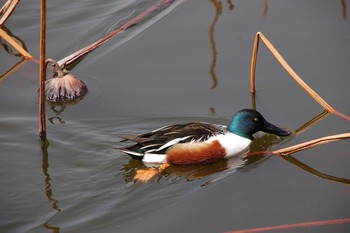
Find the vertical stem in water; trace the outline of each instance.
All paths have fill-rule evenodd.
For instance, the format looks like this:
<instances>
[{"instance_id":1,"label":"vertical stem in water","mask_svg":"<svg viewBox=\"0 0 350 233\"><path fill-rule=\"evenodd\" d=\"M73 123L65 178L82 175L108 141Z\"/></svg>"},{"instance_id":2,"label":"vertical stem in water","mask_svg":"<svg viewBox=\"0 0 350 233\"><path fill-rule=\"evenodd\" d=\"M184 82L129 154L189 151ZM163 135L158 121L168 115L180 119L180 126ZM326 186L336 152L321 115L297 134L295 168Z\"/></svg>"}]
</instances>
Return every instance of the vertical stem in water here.
<instances>
[{"instance_id":1,"label":"vertical stem in water","mask_svg":"<svg viewBox=\"0 0 350 233\"><path fill-rule=\"evenodd\" d=\"M251 86L250 89L252 93L256 93L255 80L256 64L258 52L259 44L259 32L258 32L255 37L253 49L252 56L251 64L250 77L250 82Z\"/></svg>"},{"instance_id":2,"label":"vertical stem in water","mask_svg":"<svg viewBox=\"0 0 350 233\"><path fill-rule=\"evenodd\" d=\"M40 26L40 79L39 96L40 94L39 101L39 136L43 139L47 138L46 137L46 126L45 105L45 91L46 69L45 61L46 45L46 0L41 0L41 5Z\"/></svg>"}]
</instances>

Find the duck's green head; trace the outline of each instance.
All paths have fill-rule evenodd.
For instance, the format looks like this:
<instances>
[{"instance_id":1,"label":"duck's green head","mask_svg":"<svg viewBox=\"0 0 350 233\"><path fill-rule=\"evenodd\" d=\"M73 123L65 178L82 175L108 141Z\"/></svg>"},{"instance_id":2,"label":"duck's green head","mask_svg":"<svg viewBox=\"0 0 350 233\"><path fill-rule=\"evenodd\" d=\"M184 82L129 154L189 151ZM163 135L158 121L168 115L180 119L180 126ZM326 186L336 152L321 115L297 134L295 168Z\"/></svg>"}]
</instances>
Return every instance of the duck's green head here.
<instances>
[{"instance_id":1,"label":"duck's green head","mask_svg":"<svg viewBox=\"0 0 350 233\"><path fill-rule=\"evenodd\" d=\"M237 135L247 138L251 140L253 139L253 134L259 131L262 131L268 133L275 134L279 136L287 136L291 134L291 132L280 128L268 122L264 118L258 111L250 109L243 109L238 112L234 115L230 124L228 127L228 130Z\"/></svg>"}]
</instances>

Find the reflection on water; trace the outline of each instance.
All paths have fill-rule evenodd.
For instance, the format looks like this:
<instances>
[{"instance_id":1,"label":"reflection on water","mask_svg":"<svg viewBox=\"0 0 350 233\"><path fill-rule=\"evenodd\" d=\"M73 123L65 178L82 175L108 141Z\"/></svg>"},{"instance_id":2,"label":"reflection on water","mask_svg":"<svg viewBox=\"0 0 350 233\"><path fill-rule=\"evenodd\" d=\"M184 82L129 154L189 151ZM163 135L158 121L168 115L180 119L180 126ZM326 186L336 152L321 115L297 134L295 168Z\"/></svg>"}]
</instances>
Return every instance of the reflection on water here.
<instances>
[{"instance_id":1,"label":"reflection on water","mask_svg":"<svg viewBox=\"0 0 350 233\"><path fill-rule=\"evenodd\" d=\"M222 2L219 0L210 0L213 5L215 9L215 15L211 24L209 28L209 39L211 47L212 53L212 59L210 69L210 74L212 79L213 85L212 83L211 89L215 89L216 88L218 83L218 79L215 72L215 69L217 61L217 50L214 36L214 32L217 22L219 19L222 13ZM263 16L265 17L267 16L268 4L267 0L264 0L263 11ZM234 7L234 6L232 2L233 1L227 0L227 6L229 10L229 11L233 11Z\"/></svg>"},{"instance_id":2,"label":"reflection on water","mask_svg":"<svg viewBox=\"0 0 350 233\"><path fill-rule=\"evenodd\" d=\"M266 157L264 155L244 156L222 161L212 164L181 166L171 166L158 175L150 184L141 184L133 182L133 177L136 170L145 167L141 161L133 159L114 150L113 148L117 140L116 133L126 130L135 130L158 127L160 123L169 124L175 121L186 121L190 119L174 118L129 119L106 119L102 120L81 122L72 122L67 126L63 125L55 128L50 140L54 147L49 150L49 141L43 141L41 145L42 161L41 172L44 177L44 192L51 208L56 213L51 213L42 226L56 233L64 229L67 225L73 224L73 229L80 229L81 224L88 226L88 221L99 222L101 218L113 218L109 220L121 224L126 224L131 220L139 217L153 209L153 205L161 199L165 208L171 200L176 201L204 186L211 185L235 174L241 170L252 169ZM251 151L264 151L275 145L282 143L281 138L274 135L263 134L253 142ZM57 171L53 177L49 170L50 162L60 157L64 156L59 163L63 163L62 168L53 168ZM94 207L106 209L101 212L86 212L83 219L74 213L78 210L95 209ZM52 187L54 183L58 187L55 191ZM63 127L68 127L70 134L66 131ZM222 121L220 118L215 121ZM64 181L68 178L69 182ZM73 186L77 183L78 187Z\"/></svg>"},{"instance_id":3,"label":"reflection on water","mask_svg":"<svg viewBox=\"0 0 350 233\"><path fill-rule=\"evenodd\" d=\"M266 17L267 16L268 4L267 0L264 0L263 15L263 17Z\"/></svg>"},{"instance_id":4,"label":"reflection on water","mask_svg":"<svg viewBox=\"0 0 350 233\"><path fill-rule=\"evenodd\" d=\"M310 120L305 123L297 129L296 128L295 133L296 135L301 134L307 130L313 127L318 124L323 120L327 118L327 117L331 115L331 113L326 110L323 111L323 112L318 115L314 117Z\"/></svg>"},{"instance_id":5,"label":"reflection on water","mask_svg":"<svg viewBox=\"0 0 350 233\"><path fill-rule=\"evenodd\" d=\"M341 8L341 14L344 19L348 18L347 17L347 9L346 0L340 0Z\"/></svg>"},{"instance_id":6,"label":"reflection on water","mask_svg":"<svg viewBox=\"0 0 350 233\"><path fill-rule=\"evenodd\" d=\"M87 54L93 51L108 41L113 37L118 36L122 31L125 35L125 31L129 31L133 29L137 28L136 32L129 32L127 37L120 39L120 42L113 46L115 48L121 44L131 39L152 25L159 20L164 17L172 11L184 1L182 0L164 0L158 3L149 2L145 3L143 1L140 5L142 6L131 4L126 7L118 10L125 12L132 12L127 14L127 17L122 20L118 18L116 22L108 29L108 31L113 30L106 35L93 43L58 61L58 63L62 68L69 67L70 69L74 67L79 63L85 58ZM107 51L111 52L112 50Z\"/></svg>"},{"instance_id":7,"label":"reflection on water","mask_svg":"<svg viewBox=\"0 0 350 233\"><path fill-rule=\"evenodd\" d=\"M204 178L211 175L225 171L225 174L230 174L234 173L238 169L244 166L247 160L244 156L237 156L237 157L227 160L218 161L218 162L210 164L190 165L172 165L161 172L157 177L152 179L158 182L165 178L171 183L178 183L178 181L182 179L186 182L192 181ZM136 182L134 178L138 170L142 169L147 168L140 160L132 159L125 165L122 170L124 178L126 183Z\"/></svg>"},{"instance_id":8,"label":"reflection on water","mask_svg":"<svg viewBox=\"0 0 350 233\"><path fill-rule=\"evenodd\" d=\"M240 171L251 170L255 168L267 158L264 154L260 155L236 157L230 160L225 160L212 164L181 166L171 166L158 175L150 184L141 184L133 182L133 177L136 170L145 167L141 161L133 159L114 150L113 148L117 142L116 133L124 131L155 128L162 124L169 124L174 122L191 120L179 118L169 118L133 119L127 118L125 119L105 119L95 121L91 120L83 122L72 122L67 126L63 125L55 128L54 132L49 140L54 146L49 148L49 141L43 141L41 145L42 161L41 172L44 178L43 188L49 205L55 212L49 211L42 216L49 215L43 224L44 227L52 232L58 233L70 226L73 230L90 229L89 221L96 224L97 230L100 226L99 222L113 222L123 225L153 210L155 204L160 202L165 209L172 201L177 201L205 186L214 184L235 174ZM251 152L268 150L274 145L281 145L282 139L274 135L262 134L252 143ZM211 120L222 121L224 119L202 119L207 121ZM83 216L75 212L79 210L84 212ZM55 166L49 166L54 160ZM69 134L66 129L62 127L69 127ZM97 211L96 209L104 209L104 211ZM59 187L53 190L52 186ZM54 175L50 174L53 170Z\"/></svg>"},{"instance_id":9,"label":"reflection on water","mask_svg":"<svg viewBox=\"0 0 350 233\"><path fill-rule=\"evenodd\" d=\"M48 119L51 124L65 124L65 122L60 115L65 111L67 107L70 107L75 105L79 103L83 98L84 97L82 97L69 101L64 101L56 102L46 101L46 102L50 107L50 109L54 112L56 116L50 117Z\"/></svg>"},{"instance_id":10,"label":"reflection on water","mask_svg":"<svg viewBox=\"0 0 350 233\"><path fill-rule=\"evenodd\" d=\"M213 85L212 83L211 89L215 89L218 83L218 80L216 75L215 70L217 59L217 52L216 45L214 37L214 32L216 25L217 22L219 18L222 13L222 2L217 0L210 0L214 6L215 10L215 15L213 20L209 28L209 37L212 53L212 60L210 68L210 74L212 79ZM231 11L235 8L231 0L227 0L227 3L229 11Z\"/></svg>"},{"instance_id":11,"label":"reflection on water","mask_svg":"<svg viewBox=\"0 0 350 233\"><path fill-rule=\"evenodd\" d=\"M1 28L13 39L17 42L19 46L20 46L26 51L28 51L26 45L22 39L14 35L7 27L3 26ZM9 54L16 57L22 57L22 54L20 53L16 53L11 46L10 46L5 43L4 42L2 38L0 36L0 44L3 49Z\"/></svg>"},{"instance_id":12,"label":"reflection on water","mask_svg":"<svg viewBox=\"0 0 350 233\"><path fill-rule=\"evenodd\" d=\"M290 155L281 155L282 158L291 163L310 173L323 179L324 179L341 183L348 185L350 185L350 179L337 177L329 174L323 173L303 163L292 156Z\"/></svg>"},{"instance_id":13,"label":"reflection on water","mask_svg":"<svg viewBox=\"0 0 350 233\"><path fill-rule=\"evenodd\" d=\"M231 0L228 0L226 1L229 9L231 12L234 8L234 5Z\"/></svg>"},{"instance_id":14,"label":"reflection on water","mask_svg":"<svg viewBox=\"0 0 350 233\"><path fill-rule=\"evenodd\" d=\"M0 81L1 81L5 79L10 76L19 69L27 62L28 62L28 60L24 58L22 58L22 59L7 71L0 76Z\"/></svg>"},{"instance_id":15,"label":"reflection on water","mask_svg":"<svg viewBox=\"0 0 350 233\"><path fill-rule=\"evenodd\" d=\"M209 115L211 116L215 116L216 112L216 111L215 107L209 107Z\"/></svg>"},{"instance_id":16,"label":"reflection on water","mask_svg":"<svg viewBox=\"0 0 350 233\"><path fill-rule=\"evenodd\" d=\"M20 57L21 59L9 69L3 73L0 73L0 81L4 80L5 79L10 76L22 67L28 60L23 57L21 53L16 53L11 46L9 46L0 36L0 46L9 54L15 57ZM0 27L19 44L23 49L27 51L26 45L22 39L12 34L12 33L9 29L4 26ZM0 65L0 69L2 68Z\"/></svg>"},{"instance_id":17,"label":"reflection on water","mask_svg":"<svg viewBox=\"0 0 350 233\"><path fill-rule=\"evenodd\" d=\"M215 73L215 69L217 57L217 51L215 42L214 37L214 32L215 26L221 14L222 10L222 3L215 0L211 0L215 8L215 16L209 29L209 35L212 52L212 61L210 69L210 73L212 78L213 83L211 87L211 89L214 89L217 85L217 78Z\"/></svg>"},{"instance_id":18,"label":"reflection on water","mask_svg":"<svg viewBox=\"0 0 350 233\"><path fill-rule=\"evenodd\" d=\"M54 233L59 233L60 231L60 227L50 226L49 221L55 217L55 216L61 212L61 210L58 206L58 202L53 196L53 192L51 186L51 180L49 172L49 161L48 150L49 144L48 140L44 139L45 140L42 140L41 150L42 154L42 171L44 175L45 179L45 193L48 200L51 204L52 210L53 208L56 212L53 216L44 223L44 227Z\"/></svg>"},{"instance_id":19,"label":"reflection on water","mask_svg":"<svg viewBox=\"0 0 350 233\"><path fill-rule=\"evenodd\" d=\"M347 9L346 0L340 0L341 11L341 15L343 19L346 19L347 17ZM264 0L263 11L263 17L266 17L267 16L268 8L268 0Z\"/></svg>"}]
</instances>

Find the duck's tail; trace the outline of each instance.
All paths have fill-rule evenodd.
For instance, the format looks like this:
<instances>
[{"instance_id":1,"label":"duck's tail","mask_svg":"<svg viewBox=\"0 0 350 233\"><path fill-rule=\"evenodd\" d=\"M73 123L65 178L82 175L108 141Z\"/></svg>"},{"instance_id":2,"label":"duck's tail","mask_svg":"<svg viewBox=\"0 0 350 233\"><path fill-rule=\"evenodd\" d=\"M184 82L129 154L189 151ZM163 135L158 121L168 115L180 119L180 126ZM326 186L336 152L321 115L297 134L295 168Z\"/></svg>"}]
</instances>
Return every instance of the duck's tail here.
<instances>
[{"instance_id":1,"label":"duck's tail","mask_svg":"<svg viewBox=\"0 0 350 233\"><path fill-rule=\"evenodd\" d=\"M144 156L144 153L143 152L139 152L131 149L129 148L114 148L117 149L119 151L120 151L130 156L135 159L142 160Z\"/></svg>"}]
</instances>

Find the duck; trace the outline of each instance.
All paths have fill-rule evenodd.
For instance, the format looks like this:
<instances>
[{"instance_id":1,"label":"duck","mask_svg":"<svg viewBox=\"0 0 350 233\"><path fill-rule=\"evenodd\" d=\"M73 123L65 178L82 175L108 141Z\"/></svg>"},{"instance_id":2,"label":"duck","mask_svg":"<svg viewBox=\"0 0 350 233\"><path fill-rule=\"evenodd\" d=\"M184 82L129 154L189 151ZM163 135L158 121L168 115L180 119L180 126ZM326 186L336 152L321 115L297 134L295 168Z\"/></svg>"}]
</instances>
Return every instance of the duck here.
<instances>
[{"instance_id":1,"label":"duck","mask_svg":"<svg viewBox=\"0 0 350 233\"><path fill-rule=\"evenodd\" d=\"M283 129L267 121L258 111L251 109L242 109L233 115L232 119L228 125L213 124L199 121L180 124L176 124L162 127L149 132L137 135L120 135L121 142L131 141L133 144L125 147L115 148L135 159L142 160L144 165L164 164L183 165L212 163L219 160L228 159L248 152L250 146L254 139L254 134L260 131L267 133L285 137L291 134L290 130Z\"/></svg>"}]
</instances>

